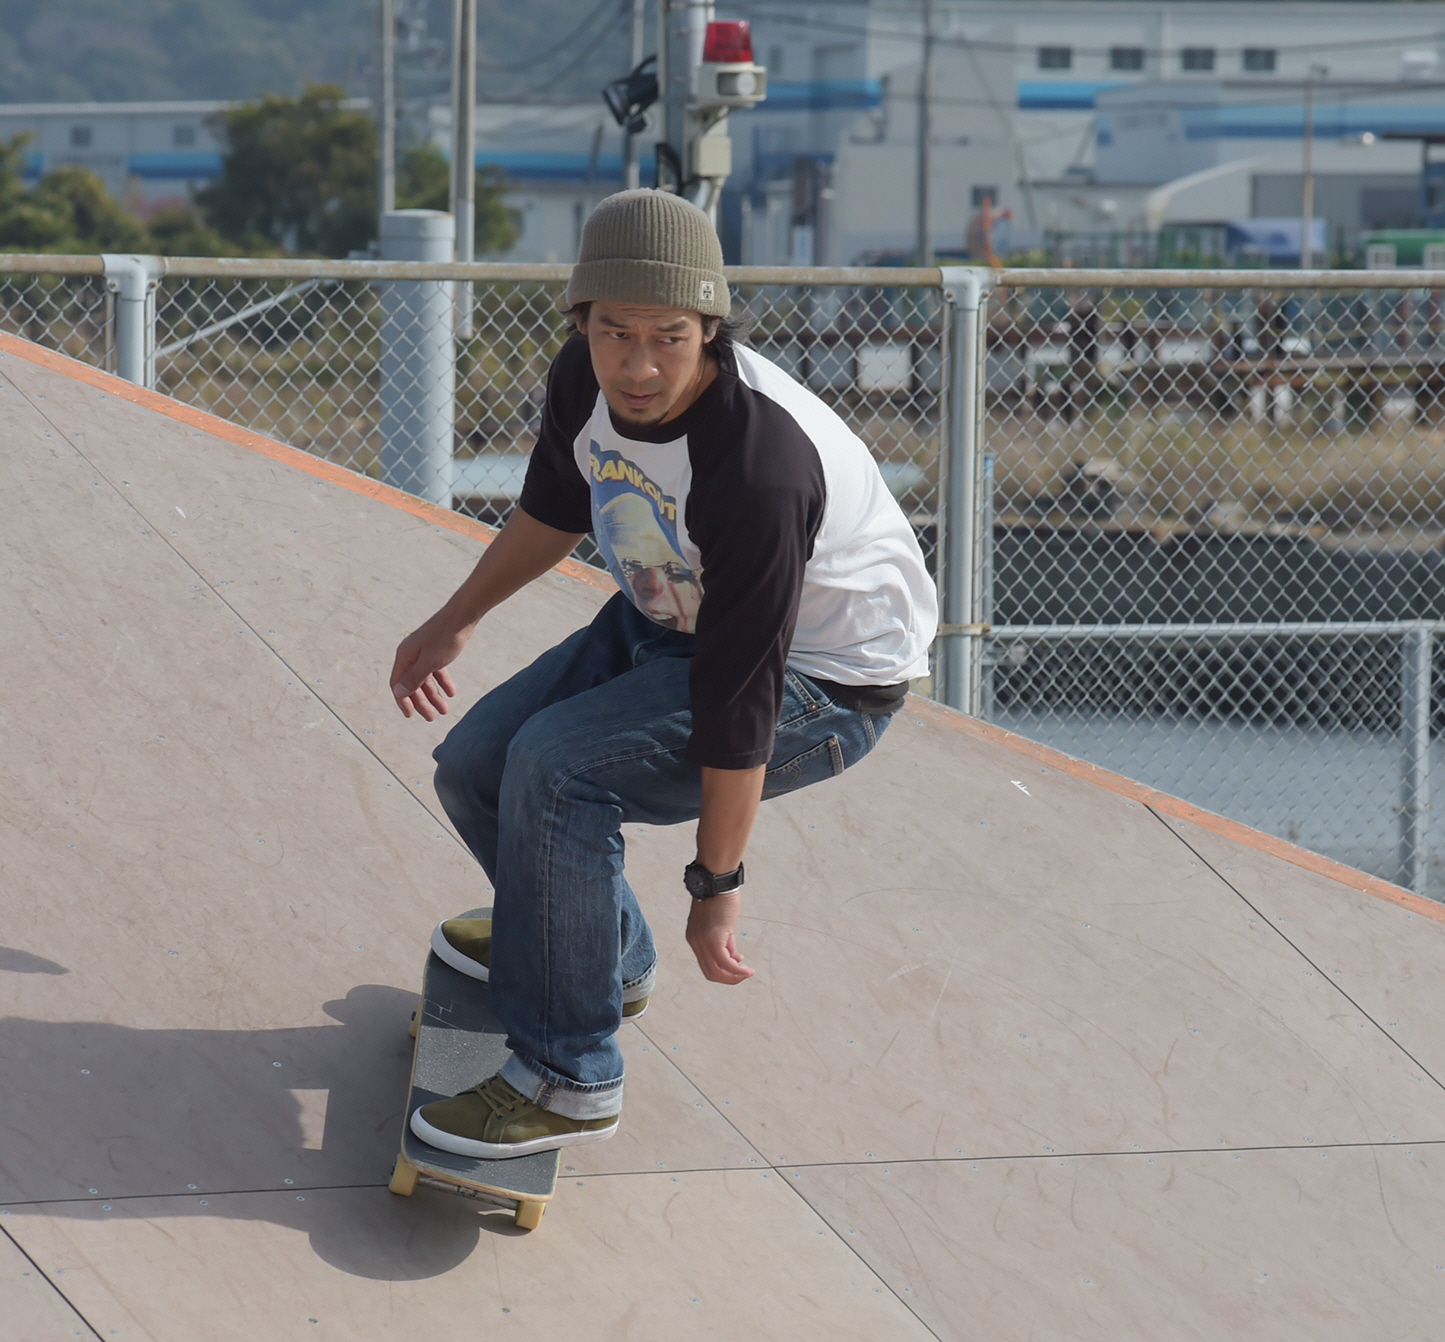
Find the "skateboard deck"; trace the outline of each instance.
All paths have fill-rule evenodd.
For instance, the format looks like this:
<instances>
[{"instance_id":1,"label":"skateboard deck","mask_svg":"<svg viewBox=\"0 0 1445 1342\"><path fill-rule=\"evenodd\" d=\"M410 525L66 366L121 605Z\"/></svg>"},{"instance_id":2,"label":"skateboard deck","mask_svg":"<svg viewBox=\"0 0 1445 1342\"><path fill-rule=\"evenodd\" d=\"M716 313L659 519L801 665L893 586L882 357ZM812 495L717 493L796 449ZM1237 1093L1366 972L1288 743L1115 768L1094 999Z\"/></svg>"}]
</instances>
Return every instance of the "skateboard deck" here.
<instances>
[{"instance_id":1,"label":"skateboard deck","mask_svg":"<svg viewBox=\"0 0 1445 1342\"><path fill-rule=\"evenodd\" d=\"M560 1154L555 1150L504 1160L489 1160L445 1152L422 1141L409 1129L411 1115L419 1106L454 1095L496 1072L508 1056L504 1033L490 1007L487 984L455 970L429 952L424 973L422 997L413 1016L412 1029L416 1041L409 1096L404 1117L401 1148L389 1186L393 1193L409 1196L419 1183L456 1192L513 1210L515 1225L530 1230L537 1226L556 1185ZM490 917L490 907L460 915L464 917Z\"/></svg>"}]
</instances>

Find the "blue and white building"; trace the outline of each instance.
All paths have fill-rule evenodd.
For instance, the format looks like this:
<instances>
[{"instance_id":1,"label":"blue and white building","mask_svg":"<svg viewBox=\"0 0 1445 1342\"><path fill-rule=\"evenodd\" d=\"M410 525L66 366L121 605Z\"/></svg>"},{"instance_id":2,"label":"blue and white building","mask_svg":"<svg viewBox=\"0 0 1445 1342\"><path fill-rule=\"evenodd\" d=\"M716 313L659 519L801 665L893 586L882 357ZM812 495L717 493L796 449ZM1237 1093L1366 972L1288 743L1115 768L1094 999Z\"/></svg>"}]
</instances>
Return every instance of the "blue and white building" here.
<instances>
[{"instance_id":1,"label":"blue and white building","mask_svg":"<svg viewBox=\"0 0 1445 1342\"><path fill-rule=\"evenodd\" d=\"M1420 196L1422 144L1399 136L1445 134L1445 3L1382 4L1343 0L1177 0L937 0L930 234L937 251L956 252L984 195L1009 214L1016 246L1052 230L1149 229L1167 223L1285 217L1299 209L1306 81L1314 91L1316 207L1336 234L1413 221ZM914 246L921 4L910 0L739 0L719 5L720 15L751 19L755 57L769 69L769 100L730 119L735 161L722 212L730 255L755 262L844 262ZM478 109L478 159L504 169L523 225L516 260L566 259L588 210L621 181L620 134L599 100L578 105L484 105ZM217 103L0 106L0 136L31 130L30 175L62 162L82 163L142 209L183 197L219 170L219 151L204 120ZM440 146L449 142L446 108L435 107L422 124ZM643 181L652 179L644 134Z\"/></svg>"},{"instance_id":2,"label":"blue and white building","mask_svg":"<svg viewBox=\"0 0 1445 1342\"><path fill-rule=\"evenodd\" d=\"M207 119L224 105L220 102L169 102L146 103L0 104L0 140L28 134L22 175L31 183L52 168L73 163L96 172L111 193L143 213L188 200L191 192L219 175L222 150L208 126Z\"/></svg>"}]
</instances>

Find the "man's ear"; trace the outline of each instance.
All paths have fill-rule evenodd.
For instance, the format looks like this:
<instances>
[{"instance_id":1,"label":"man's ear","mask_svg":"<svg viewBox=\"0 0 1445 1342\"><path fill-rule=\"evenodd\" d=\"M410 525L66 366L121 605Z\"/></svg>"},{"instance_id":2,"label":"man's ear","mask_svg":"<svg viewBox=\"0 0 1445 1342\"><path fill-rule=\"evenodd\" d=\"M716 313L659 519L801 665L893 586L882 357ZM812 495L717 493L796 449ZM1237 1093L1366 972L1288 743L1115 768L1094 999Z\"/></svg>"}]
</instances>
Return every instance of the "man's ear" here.
<instances>
[{"instance_id":1,"label":"man's ear","mask_svg":"<svg viewBox=\"0 0 1445 1342\"><path fill-rule=\"evenodd\" d=\"M721 324L721 319L717 317L704 317L703 322L703 344L710 343L715 337Z\"/></svg>"}]
</instances>

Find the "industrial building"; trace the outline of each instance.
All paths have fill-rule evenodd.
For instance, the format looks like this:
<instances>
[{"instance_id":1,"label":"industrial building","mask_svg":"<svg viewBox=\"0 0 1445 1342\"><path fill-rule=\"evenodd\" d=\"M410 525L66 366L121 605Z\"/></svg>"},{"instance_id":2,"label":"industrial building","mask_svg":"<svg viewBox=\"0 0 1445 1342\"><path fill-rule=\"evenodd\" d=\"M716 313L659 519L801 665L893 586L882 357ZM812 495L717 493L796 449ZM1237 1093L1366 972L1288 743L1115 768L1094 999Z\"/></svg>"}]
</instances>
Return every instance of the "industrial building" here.
<instances>
[{"instance_id":1,"label":"industrial building","mask_svg":"<svg viewBox=\"0 0 1445 1342\"><path fill-rule=\"evenodd\" d=\"M1427 223L1421 144L1445 131L1445 4L1210 1L1141 4L1135 0L937 0L934 31L929 234L939 253L960 254L984 197L1000 214L999 251L1019 250L1058 234L1157 234L1161 228L1298 217L1306 123L1313 120L1314 203L1332 249L1349 249L1365 230ZM768 67L768 99L754 110L732 113L733 170L723 204L722 227L730 255L754 263L839 263L912 251L915 237L922 9L914 0L776 1L763 9L723 5L722 13L751 18L755 58ZM561 260L570 255L586 211L621 182L621 134L600 100L578 104L485 104L478 109L478 160L504 169L522 226L514 260ZM28 174L65 162L92 167L114 192L145 210L180 199L219 171L219 148L205 122L217 103L0 106L0 137L29 130ZM434 105L411 125L442 146L449 142L449 110ZM643 182L651 179L644 131Z\"/></svg>"}]
</instances>

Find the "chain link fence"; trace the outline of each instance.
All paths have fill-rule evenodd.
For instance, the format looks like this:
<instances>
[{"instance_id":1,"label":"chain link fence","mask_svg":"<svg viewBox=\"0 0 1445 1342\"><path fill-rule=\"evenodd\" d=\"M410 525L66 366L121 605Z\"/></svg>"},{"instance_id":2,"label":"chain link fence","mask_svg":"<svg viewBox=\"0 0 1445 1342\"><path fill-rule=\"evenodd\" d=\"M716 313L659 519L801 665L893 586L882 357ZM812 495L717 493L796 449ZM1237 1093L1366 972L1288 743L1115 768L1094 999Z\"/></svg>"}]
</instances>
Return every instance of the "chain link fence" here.
<instances>
[{"instance_id":1,"label":"chain link fence","mask_svg":"<svg viewBox=\"0 0 1445 1342\"><path fill-rule=\"evenodd\" d=\"M872 448L945 587L938 690L945 699L1013 730L1410 887L1445 896L1445 869L1427 842L1430 765L1442 762L1431 715L1436 621L1445 618L1445 315L1440 288L1401 288L1401 276L1339 275L1334 280L1221 272L733 270L730 276L754 326L748 342L820 394ZM547 369L567 331L555 306L565 267L427 266L398 263L182 261L156 263L134 285L96 258L0 258L0 327L99 366L137 370L167 395L498 524L515 501L539 421ZM422 363L396 356L409 331L433 342ZM452 342L450 312L460 303L472 314L470 338ZM412 412L428 398L444 412L424 423ZM144 331L145 350L127 352L127 329ZM126 327L126 303L144 321Z\"/></svg>"},{"instance_id":2,"label":"chain link fence","mask_svg":"<svg viewBox=\"0 0 1445 1342\"><path fill-rule=\"evenodd\" d=\"M1182 287L1178 273L1135 283L1070 284L1064 275L996 290L988 319L985 438L993 515L982 600L991 629L983 656L981 712L1016 731L1414 888L1443 894L1440 858L1424 845L1431 753L1430 686L1434 625L1445 613L1445 308L1439 290L1263 286L1243 274L1211 287Z\"/></svg>"}]
</instances>

